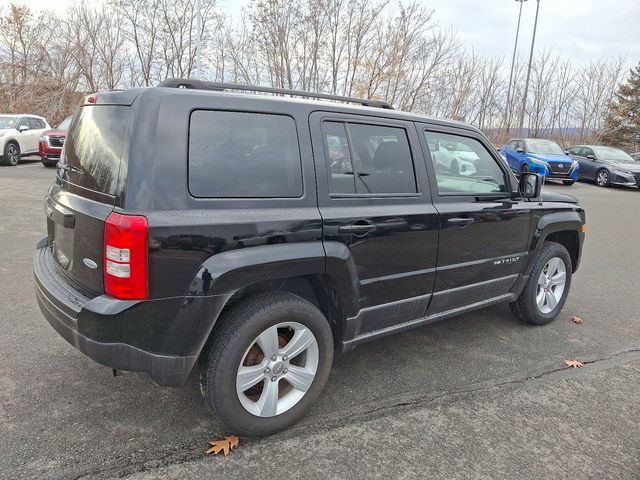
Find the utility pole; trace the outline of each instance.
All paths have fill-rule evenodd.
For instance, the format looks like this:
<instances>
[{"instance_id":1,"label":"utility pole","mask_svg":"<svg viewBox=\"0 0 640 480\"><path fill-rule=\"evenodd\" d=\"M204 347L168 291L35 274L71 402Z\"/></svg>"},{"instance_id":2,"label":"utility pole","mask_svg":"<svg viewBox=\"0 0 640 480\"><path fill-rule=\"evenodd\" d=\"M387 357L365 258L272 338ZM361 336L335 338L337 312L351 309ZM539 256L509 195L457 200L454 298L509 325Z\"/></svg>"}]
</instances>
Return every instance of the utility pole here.
<instances>
[{"instance_id":1,"label":"utility pole","mask_svg":"<svg viewBox=\"0 0 640 480\"><path fill-rule=\"evenodd\" d=\"M521 114L519 126L520 134L524 136L523 130L524 126L524 121L528 91L534 49L536 34L537 25L540 0L537 0L537 4L535 17L533 34L529 59L528 68L523 99L522 109Z\"/></svg>"},{"instance_id":2,"label":"utility pole","mask_svg":"<svg viewBox=\"0 0 640 480\"><path fill-rule=\"evenodd\" d=\"M507 133L509 133L511 116L511 104L510 106L512 86L514 71L515 61L517 50L522 11L523 3L528 0L515 0L520 3L516 34L511 65L510 76L508 87L506 103L505 114L505 122Z\"/></svg>"},{"instance_id":3,"label":"utility pole","mask_svg":"<svg viewBox=\"0 0 640 480\"><path fill-rule=\"evenodd\" d=\"M197 80L201 78L201 56L202 40L201 36L202 24L201 0L197 0L196 3L197 16L196 21L196 74L195 76Z\"/></svg>"}]
</instances>

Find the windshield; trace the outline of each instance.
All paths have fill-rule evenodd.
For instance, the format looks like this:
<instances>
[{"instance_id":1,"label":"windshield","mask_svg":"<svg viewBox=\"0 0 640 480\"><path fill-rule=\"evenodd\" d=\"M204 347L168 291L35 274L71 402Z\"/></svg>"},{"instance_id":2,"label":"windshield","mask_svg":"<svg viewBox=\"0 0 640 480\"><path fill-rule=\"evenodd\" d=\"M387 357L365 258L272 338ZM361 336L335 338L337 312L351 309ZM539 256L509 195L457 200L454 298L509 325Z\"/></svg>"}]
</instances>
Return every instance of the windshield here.
<instances>
[{"instance_id":1,"label":"windshield","mask_svg":"<svg viewBox=\"0 0 640 480\"><path fill-rule=\"evenodd\" d=\"M564 153L562 149L554 142L546 140L526 140L527 148L528 153L548 155L549 154L563 155Z\"/></svg>"},{"instance_id":2,"label":"windshield","mask_svg":"<svg viewBox=\"0 0 640 480\"><path fill-rule=\"evenodd\" d=\"M17 118L16 116L0 116L0 129L14 128L15 122Z\"/></svg>"},{"instance_id":3,"label":"windshield","mask_svg":"<svg viewBox=\"0 0 640 480\"><path fill-rule=\"evenodd\" d=\"M599 159L619 162L624 163L635 163L635 160L629 155L620 149L608 147L593 147L593 149Z\"/></svg>"},{"instance_id":4,"label":"windshield","mask_svg":"<svg viewBox=\"0 0 640 480\"><path fill-rule=\"evenodd\" d=\"M69 128L72 118L72 116L70 116L66 118L58 125L57 130L67 131L70 129Z\"/></svg>"}]
</instances>

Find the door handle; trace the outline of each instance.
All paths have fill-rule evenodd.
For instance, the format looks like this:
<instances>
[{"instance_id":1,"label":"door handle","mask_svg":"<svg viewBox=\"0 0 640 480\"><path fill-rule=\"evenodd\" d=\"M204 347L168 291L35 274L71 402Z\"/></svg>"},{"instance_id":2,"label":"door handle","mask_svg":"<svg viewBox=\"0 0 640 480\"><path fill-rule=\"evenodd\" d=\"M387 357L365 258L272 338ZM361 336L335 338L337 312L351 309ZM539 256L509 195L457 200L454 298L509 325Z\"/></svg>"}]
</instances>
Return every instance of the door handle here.
<instances>
[{"instance_id":1,"label":"door handle","mask_svg":"<svg viewBox=\"0 0 640 480\"><path fill-rule=\"evenodd\" d=\"M473 223L474 223L474 219L472 218L465 217L463 218L450 218L447 220L448 224L456 226L460 228L464 228L468 226Z\"/></svg>"},{"instance_id":2,"label":"door handle","mask_svg":"<svg viewBox=\"0 0 640 480\"><path fill-rule=\"evenodd\" d=\"M371 223L358 222L347 225L339 226L338 231L341 233L349 233L359 235L363 235L376 230L376 225Z\"/></svg>"}]
</instances>

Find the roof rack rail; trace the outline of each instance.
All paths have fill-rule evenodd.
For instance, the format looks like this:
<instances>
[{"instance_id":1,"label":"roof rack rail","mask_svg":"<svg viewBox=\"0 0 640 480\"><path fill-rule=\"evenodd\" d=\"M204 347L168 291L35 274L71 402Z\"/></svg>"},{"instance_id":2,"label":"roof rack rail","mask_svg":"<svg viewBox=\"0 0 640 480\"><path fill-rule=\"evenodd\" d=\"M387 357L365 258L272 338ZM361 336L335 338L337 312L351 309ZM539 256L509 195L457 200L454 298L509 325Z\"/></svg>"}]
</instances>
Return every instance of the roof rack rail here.
<instances>
[{"instance_id":1,"label":"roof rack rail","mask_svg":"<svg viewBox=\"0 0 640 480\"><path fill-rule=\"evenodd\" d=\"M392 105L383 101L356 98L345 96L335 95L323 93L316 93L304 91L280 88L269 87L231 83L202 81L203 80L180 78L168 78L156 86L160 87L179 88L222 91L229 90L257 92L304 97L309 98L324 99L359 104L365 106L387 109L393 109Z\"/></svg>"}]
</instances>

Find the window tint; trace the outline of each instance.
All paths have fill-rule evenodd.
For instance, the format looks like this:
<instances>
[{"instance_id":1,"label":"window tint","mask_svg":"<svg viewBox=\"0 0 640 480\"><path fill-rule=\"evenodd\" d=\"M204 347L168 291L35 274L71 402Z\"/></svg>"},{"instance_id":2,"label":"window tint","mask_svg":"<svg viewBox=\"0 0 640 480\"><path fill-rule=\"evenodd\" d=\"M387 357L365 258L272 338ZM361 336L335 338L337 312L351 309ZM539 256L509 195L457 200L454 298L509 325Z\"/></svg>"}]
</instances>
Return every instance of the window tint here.
<instances>
[{"instance_id":1,"label":"window tint","mask_svg":"<svg viewBox=\"0 0 640 480\"><path fill-rule=\"evenodd\" d=\"M21 117L16 126L16 129L18 129L22 126L25 126L31 128L29 125L29 123L26 117Z\"/></svg>"},{"instance_id":2,"label":"window tint","mask_svg":"<svg viewBox=\"0 0 640 480\"><path fill-rule=\"evenodd\" d=\"M87 105L80 108L78 113L73 118L63 151L61 163L75 167L79 171L69 170L65 174L70 182L92 190L112 195L116 194L116 186L120 170L122 154L126 130L131 109L125 106L112 106L108 105L94 106ZM126 164L123 169L123 174L126 173Z\"/></svg>"},{"instance_id":3,"label":"window tint","mask_svg":"<svg viewBox=\"0 0 640 480\"><path fill-rule=\"evenodd\" d=\"M33 117L29 117L28 120L29 127L32 129L40 129L45 128L45 125L43 121L37 118Z\"/></svg>"},{"instance_id":4,"label":"window tint","mask_svg":"<svg viewBox=\"0 0 640 480\"><path fill-rule=\"evenodd\" d=\"M291 117L280 115L237 112L209 111L200 110L192 113L191 117L189 139L189 189L193 196L200 197L257 198L280 197L299 197L303 194L301 163L296 129L294 121Z\"/></svg>"},{"instance_id":5,"label":"window tint","mask_svg":"<svg viewBox=\"0 0 640 480\"><path fill-rule=\"evenodd\" d=\"M332 122L325 122L323 126L325 146L325 150L327 157L328 168L330 173L330 192L335 193L355 193L355 177L353 173L353 167L347 137L346 127L344 123Z\"/></svg>"},{"instance_id":6,"label":"window tint","mask_svg":"<svg viewBox=\"0 0 640 480\"><path fill-rule=\"evenodd\" d=\"M424 131L425 136L436 175L439 194L476 194L502 192L508 191L504 173L495 160L481 143L474 139L448 134Z\"/></svg>"},{"instance_id":7,"label":"window tint","mask_svg":"<svg viewBox=\"0 0 640 480\"><path fill-rule=\"evenodd\" d=\"M412 158L406 132L403 128L360 124L347 124L332 122L324 122L323 129L330 180L330 192L337 193L375 194L417 193L416 181Z\"/></svg>"}]
</instances>

